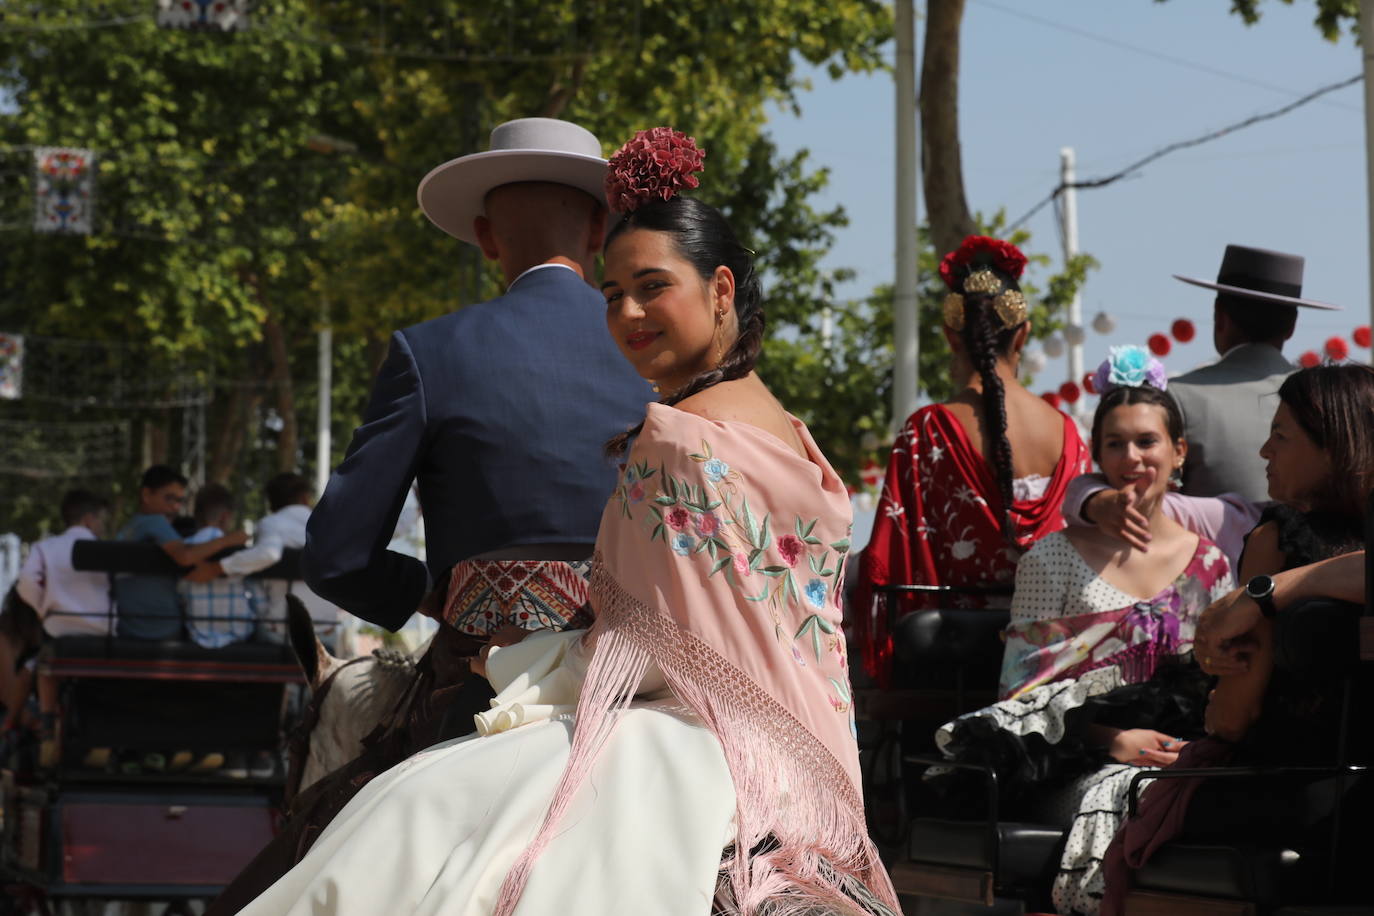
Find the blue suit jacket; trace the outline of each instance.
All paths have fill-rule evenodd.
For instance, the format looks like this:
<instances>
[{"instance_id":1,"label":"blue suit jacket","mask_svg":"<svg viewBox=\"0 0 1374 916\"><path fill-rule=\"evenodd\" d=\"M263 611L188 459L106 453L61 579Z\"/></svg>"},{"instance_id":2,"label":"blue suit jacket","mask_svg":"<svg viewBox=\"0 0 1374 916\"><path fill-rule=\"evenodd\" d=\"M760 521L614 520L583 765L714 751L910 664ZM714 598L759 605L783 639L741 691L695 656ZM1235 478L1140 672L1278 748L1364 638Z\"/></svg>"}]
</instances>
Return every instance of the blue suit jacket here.
<instances>
[{"instance_id":1,"label":"blue suit jacket","mask_svg":"<svg viewBox=\"0 0 1374 916\"><path fill-rule=\"evenodd\" d=\"M516 545L594 543L602 510L615 484L616 468L602 455L605 440L641 421L652 390L629 366L606 331L604 298L571 270L551 266L521 276L505 295L394 333L387 357L374 384L366 414L309 521L303 563L307 584L324 598L365 619L394 630L412 614L435 576L473 555ZM410 485L417 478L425 523L428 564L386 549Z\"/></svg>"}]
</instances>

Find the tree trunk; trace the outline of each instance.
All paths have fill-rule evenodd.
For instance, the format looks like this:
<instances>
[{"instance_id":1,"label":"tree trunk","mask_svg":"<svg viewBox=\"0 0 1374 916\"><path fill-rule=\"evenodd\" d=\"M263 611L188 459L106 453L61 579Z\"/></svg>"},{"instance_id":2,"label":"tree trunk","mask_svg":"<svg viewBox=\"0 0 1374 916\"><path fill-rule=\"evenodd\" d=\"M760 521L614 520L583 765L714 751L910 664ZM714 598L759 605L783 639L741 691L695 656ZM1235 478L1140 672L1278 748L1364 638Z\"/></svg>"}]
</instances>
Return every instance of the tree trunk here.
<instances>
[{"instance_id":1,"label":"tree trunk","mask_svg":"<svg viewBox=\"0 0 1374 916\"><path fill-rule=\"evenodd\" d=\"M586 59L579 56L572 65L571 72L565 81L561 75L555 78L541 111L541 116L548 118L561 118L564 111L582 86L585 77Z\"/></svg>"},{"instance_id":2,"label":"tree trunk","mask_svg":"<svg viewBox=\"0 0 1374 916\"><path fill-rule=\"evenodd\" d=\"M965 237L978 231L968 207L963 180L958 123L959 42L965 0L929 0L921 71L920 100L923 186L930 228L937 256L956 249Z\"/></svg>"},{"instance_id":3,"label":"tree trunk","mask_svg":"<svg viewBox=\"0 0 1374 916\"><path fill-rule=\"evenodd\" d=\"M271 364L269 376L273 386L276 410L282 423L277 442L277 471L282 472L296 471L298 466L299 433L287 346L283 329L275 317L269 316L264 325L264 332Z\"/></svg>"},{"instance_id":4,"label":"tree trunk","mask_svg":"<svg viewBox=\"0 0 1374 916\"><path fill-rule=\"evenodd\" d=\"M207 481L229 484L238 465L251 420L255 415L263 396L260 388L243 385L233 387L222 410L218 414L218 429L207 464Z\"/></svg>"}]
</instances>

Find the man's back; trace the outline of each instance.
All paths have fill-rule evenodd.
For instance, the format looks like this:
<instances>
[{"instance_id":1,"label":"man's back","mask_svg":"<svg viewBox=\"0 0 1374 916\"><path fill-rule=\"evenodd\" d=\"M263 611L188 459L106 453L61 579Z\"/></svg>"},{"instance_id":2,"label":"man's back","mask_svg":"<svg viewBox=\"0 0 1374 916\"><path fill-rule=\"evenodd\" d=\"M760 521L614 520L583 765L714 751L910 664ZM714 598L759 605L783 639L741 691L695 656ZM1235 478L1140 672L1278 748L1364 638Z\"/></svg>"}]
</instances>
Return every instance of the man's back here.
<instances>
[{"instance_id":1,"label":"man's back","mask_svg":"<svg viewBox=\"0 0 1374 916\"><path fill-rule=\"evenodd\" d=\"M418 561L383 551L412 479L417 479L425 519L429 571L436 577L458 561L505 548L545 544L592 544L604 504L614 486L616 470L602 455L604 441L641 420L652 392L622 358L605 328L603 298L571 270L550 265L522 274L506 295L398 332L377 380L365 419L311 519L305 560L307 579L315 590L346 609L376 622L398 626L418 603L430 580Z\"/></svg>"},{"instance_id":2,"label":"man's back","mask_svg":"<svg viewBox=\"0 0 1374 916\"><path fill-rule=\"evenodd\" d=\"M1169 389L1183 412L1189 450L1184 469L1184 494L1196 496L1216 496L1226 492L1236 492L1255 503L1269 499L1264 460L1257 453L1269 434L1271 420L1278 403L1277 390L1294 368L1278 349L1266 344L1245 344L1229 350L1217 363L1202 367L1170 381Z\"/></svg>"},{"instance_id":3,"label":"man's back","mask_svg":"<svg viewBox=\"0 0 1374 916\"><path fill-rule=\"evenodd\" d=\"M178 639L182 636L181 606L175 578L150 575L118 575L115 581L115 594L118 636L161 640ZM133 516L118 535L118 540L162 544L182 538L162 514L141 513Z\"/></svg>"},{"instance_id":4,"label":"man's back","mask_svg":"<svg viewBox=\"0 0 1374 916\"><path fill-rule=\"evenodd\" d=\"M302 549L306 542L306 528L312 511L307 504L292 504L261 518L256 524L253 547L222 558L220 565L226 575L243 576L266 569L280 561L285 549ZM267 599L259 614L258 639L282 644L287 641L286 625L287 613L286 595L288 591L299 598L317 626L317 633L328 646L336 644L339 609L310 590L304 582L271 579L262 584Z\"/></svg>"},{"instance_id":5,"label":"man's back","mask_svg":"<svg viewBox=\"0 0 1374 916\"><path fill-rule=\"evenodd\" d=\"M111 622L110 609L109 582L106 574L74 570L71 559L72 547L77 540L95 539L95 534L81 525L73 525L62 533L39 541L32 546L20 573L18 584L20 596L34 608L43 622L44 631L51 636L82 635L109 635Z\"/></svg>"}]
</instances>

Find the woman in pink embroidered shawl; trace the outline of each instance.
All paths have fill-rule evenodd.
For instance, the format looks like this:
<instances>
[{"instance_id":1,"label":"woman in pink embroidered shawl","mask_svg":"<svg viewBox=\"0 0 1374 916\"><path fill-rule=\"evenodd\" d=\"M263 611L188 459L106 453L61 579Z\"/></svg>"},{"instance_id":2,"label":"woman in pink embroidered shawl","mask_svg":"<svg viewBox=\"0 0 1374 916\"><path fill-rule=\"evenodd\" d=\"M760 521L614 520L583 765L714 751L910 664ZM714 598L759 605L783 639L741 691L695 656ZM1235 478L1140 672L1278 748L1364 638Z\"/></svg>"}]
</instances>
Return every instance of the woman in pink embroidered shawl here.
<instances>
[{"instance_id":1,"label":"woman in pink embroidered shawl","mask_svg":"<svg viewBox=\"0 0 1374 916\"><path fill-rule=\"evenodd\" d=\"M607 197L620 214L608 233L604 288L609 330L634 367L664 393L639 427L607 445L625 469L601 522L590 585L595 624L588 631L542 632L491 652L480 664L498 693L473 735L428 749L375 779L339 814L301 863L245 910L249 916L415 914L451 916L642 913L694 916L713 914L894 914L899 904L865 827L840 600L851 518L846 489L801 422L785 411L753 371L763 332L763 302L751 257L717 210L673 192L695 182L703 154L678 132L659 128L641 133L612 160Z\"/></svg>"}]
</instances>

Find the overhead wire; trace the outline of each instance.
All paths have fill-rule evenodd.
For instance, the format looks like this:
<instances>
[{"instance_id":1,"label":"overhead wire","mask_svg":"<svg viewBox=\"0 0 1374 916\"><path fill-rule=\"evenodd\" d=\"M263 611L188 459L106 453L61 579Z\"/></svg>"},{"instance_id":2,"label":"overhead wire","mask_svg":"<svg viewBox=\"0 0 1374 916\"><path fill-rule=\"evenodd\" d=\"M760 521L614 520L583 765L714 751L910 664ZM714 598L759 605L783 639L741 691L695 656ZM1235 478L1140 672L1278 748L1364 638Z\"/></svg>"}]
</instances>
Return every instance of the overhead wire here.
<instances>
[{"instance_id":1,"label":"overhead wire","mask_svg":"<svg viewBox=\"0 0 1374 916\"><path fill-rule=\"evenodd\" d=\"M1278 118L1310 103L1326 94L1358 83L1364 78L1361 74L1339 82L1321 87L1294 101L1274 110L1251 116L1238 122L1193 138L1172 143L1153 152L1110 175L1099 178L1068 183L1061 182L1043 199L1007 227L1008 232L1019 228L1046 206L1053 202L1069 189L1091 189L1103 187L1130 176L1145 166L1173 152L1211 142L1253 125Z\"/></svg>"},{"instance_id":2,"label":"overhead wire","mask_svg":"<svg viewBox=\"0 0 1374 916\"><path fill-rule=\"evenodd\" d=\"M1024 20L1113 47L1177 65L1192 70L1239 83L1295 97L1302 96L1301 91L1259 80L1249 76L1221 69L1089 31L1081 28L1003 5L992 0L976 0L980 5ZM1325 104L1351 111L1363 111L1359 107L1327 99Z\"/></svg>"}]
</instances>

